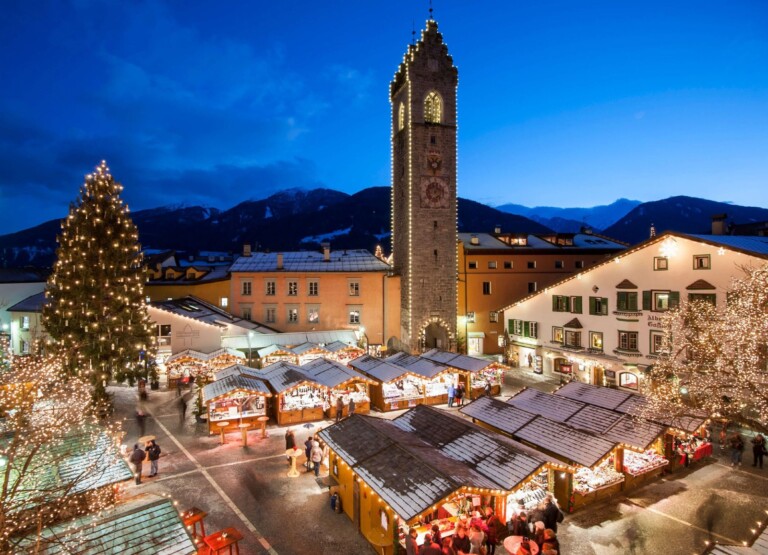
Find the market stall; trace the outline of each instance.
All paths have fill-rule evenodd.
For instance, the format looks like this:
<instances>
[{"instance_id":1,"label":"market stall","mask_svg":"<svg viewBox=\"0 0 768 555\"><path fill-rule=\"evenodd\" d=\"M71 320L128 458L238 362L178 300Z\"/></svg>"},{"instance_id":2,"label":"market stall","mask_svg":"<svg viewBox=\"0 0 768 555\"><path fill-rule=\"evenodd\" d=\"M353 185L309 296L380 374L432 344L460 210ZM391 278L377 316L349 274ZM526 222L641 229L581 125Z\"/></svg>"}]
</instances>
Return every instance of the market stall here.
<instances>
[{"instance_id":1,"label":"market stall","mask_svg":"<svg viewBox=\"0 0 768 555\"><path fill-rule=\"evenodd\" d=\"M318 433L330 450L330 475L334 483L331 490L340 497L342 509L379 553L391 554L402 548L405 536L414 527L420 544L425 533L434 525L440 527L443 537L453 535L457 523L473 512L490 507L505 521L508 498L516 495L536 477L550 470L550 460L513 441L483 429L462 418L421 404L393 420L355 415ZM473 457L467 458L463 449L472 445L484 447L473 451Z\"/></svg>"},{"instance_id":2,"label":"market stall","mask_svg":"<svg viewBox=\"0 0 768 555\"><path fill-rule=\"evenodd\" d=\"M293 364L298 364L298 356L287 346L273 344L266 347L261 348L256 351L257 355L262 367L265 367L275 363L283 361Z\"/></svg>"},{"instance_id":3,"label":"market stall","mask_svg":"<svg viewBox=\"0 0 768 555\"><path fill-rule=\"evenodd\" d=\"M425 358L401 352L383 359L388 363L401 367L412 375L421 377L423 388L423 404L432 405L448 403L447 391L450 384L457 385L460 379L466 377L464 372L458 372L452 368Z\"/></svg>"},{"instance_id":4,"label":"market stall","mask_svg":"<svg viewBox=\"0 0 768 555\"><path fill-rule=\"evenodd\" d=\"M255 370L239 366L232 366L216 374L216 380L204 386L202 390L203 405L207 407L209 434L216 434L222 431L221 423L228 422L223 428L224 432L237 430L240 424L249 424L255 428L260 426L258 418L267 414L267 399L272 395L264 381L254 377ZM240 370L245 369L252 372L244 373Z\"/></svg>"},{"instance_id":5,"label":"market stall","mask_svg":"<svg viewBox=\"0 0 768 555\"><path fill-rule=\"evenodd\" d=\"M290 351L294 353L296 362L300 366L319 358L329 355L329 353L326 348L314 343L307 342L291 348Z\"/></svg>"},{"instance_id":6,"label":"market stall","mask_svg":"<svg viewBox=\"0 0 768 555\"><path fill-rule=\"evenodd\" d=\"M330 388L329 399L329 407L326 412L326 417L332 419L336 418L336 406L338 398L341 397L344 407L343 416L348 416L350 399L354 400L356 413L366 414L370 412L370 400L369 387L376 383L374 380L341 363L323 358L319 358L301 366L303 370L314 379Z\"/></svg>"},{"instance_id":7,"label":"market stall","mask_svg":"<svg viewBox=\"0 0 768 555\"><path fill-rule=\"evenodd\" d=\"M324 347L328 352L327 359L345 364L352 360L361 356L366 352L356 345L352 345L339 341L335 341L324 346Z\"/></svg>"},{"instance_id":8,"label":"market stall","mask_svg":"<svg viewBox=\"0 0 768 555\"><path fill-rule=\"evenodd\" d=\"M490 382L492 396L500 395L503 381L505 366L492 360L435 349L431 349L420 356L443 365L452 367L462 381L469 394L470 400L485 395L485 385Z\"/></svg>"},{"instance_id":9,"label":"market stall","mask_svg":"<svg viewBox=\"0 0 768 555\"><path fill-rule=\"evenodd\" d=\"M207 353L191 350L182 351L171 356L164 363L167 376L167 384L169 389L175 388L179 379L186 382L202 378L207 381L211 378L213 373L220 369L243 362L245 358L244 354L238 350L226 348Z\"/></svg>"},{"instance_id":10,"label":"market stall","mask_svg":"<svg viewBox=\"0 0 768 555\"><path fill-rule=\"evenodd\" d=\"M282 361L269 365L259 371L259 376L267 382L275 398L272 412L279 425L284 425L322 420L326 411L330 408L329 398L330 394L330 388L315 379L296 365Z\"/></svg>"},{"instance_id":11,"label":"market stall","mask_svg":"<svg viewBox=\"0 0 768 555\"><path fill-rule=\"evenodd\" d=\"M347 363L351 368L373 379L370 389L371 403L378 410L383 412L408 408L423 403L425 387L423 377L409 372L403 368L387 362L381 359L365 355Z\"/></svg>"}]
</instances>

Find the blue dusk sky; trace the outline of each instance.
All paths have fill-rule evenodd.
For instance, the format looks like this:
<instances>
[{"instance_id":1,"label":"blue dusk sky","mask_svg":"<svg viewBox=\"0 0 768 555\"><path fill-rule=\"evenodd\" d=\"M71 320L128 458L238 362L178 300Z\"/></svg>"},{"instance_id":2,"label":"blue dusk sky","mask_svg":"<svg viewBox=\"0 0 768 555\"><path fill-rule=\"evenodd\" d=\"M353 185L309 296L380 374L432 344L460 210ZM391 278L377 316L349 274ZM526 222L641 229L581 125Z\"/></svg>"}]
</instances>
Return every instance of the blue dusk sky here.
<instances>
[{"instance_id":1,"label":"blue dusk sky","mask_svg":"<svg viewBox=\"0 0 768 555\"><path fill-rule=\"evenodd\" d=\"M262 1L20 1L4 1L0 29L0 234L64 216L86 174L103 158L125 187L124 197L133 210L172 204L198 204L225 208L290 187L327 187L350 193L372 186L389 186L390 169L388 85L411 39L412 25L420 32L428 15L428 2L411 0L266 2ZM682 194L768 208L768 1L749 1L483 1L435 0L435 17L459 71L459 196L490 204L590 206L625 197L646 201Z\"/></svg>"}]
</instances>

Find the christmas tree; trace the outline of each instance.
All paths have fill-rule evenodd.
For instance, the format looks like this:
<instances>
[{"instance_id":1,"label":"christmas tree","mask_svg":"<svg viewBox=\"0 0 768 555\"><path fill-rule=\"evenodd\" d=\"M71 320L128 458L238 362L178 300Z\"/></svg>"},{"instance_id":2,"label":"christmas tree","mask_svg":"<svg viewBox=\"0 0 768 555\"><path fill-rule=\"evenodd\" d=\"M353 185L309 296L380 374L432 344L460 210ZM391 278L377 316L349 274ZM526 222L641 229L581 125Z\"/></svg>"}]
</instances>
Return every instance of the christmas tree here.
<instances>
[{"instance_id":1,"label":"christmas tree","mask_svg":"<svg viewBox=\"0 0 768 555\"><path fill-rule=\"evenodd\" d=\"M106 382L111 378L121 382L127 380L131 383L146 372L146 361L155 354L153 327L148 316L144 295L145 276L137 230L121 197L122 185L114 181L105 162L101 162L94 174L87 175L76 203L70 206L69 216L61 222L62 231L58 239L57 259L47 285L47 302L43 312L44 326L65 356L64 368L72 374L89 378L95 389L94 396L97 400L104 399Z\"/></svg>"}]
</instances>

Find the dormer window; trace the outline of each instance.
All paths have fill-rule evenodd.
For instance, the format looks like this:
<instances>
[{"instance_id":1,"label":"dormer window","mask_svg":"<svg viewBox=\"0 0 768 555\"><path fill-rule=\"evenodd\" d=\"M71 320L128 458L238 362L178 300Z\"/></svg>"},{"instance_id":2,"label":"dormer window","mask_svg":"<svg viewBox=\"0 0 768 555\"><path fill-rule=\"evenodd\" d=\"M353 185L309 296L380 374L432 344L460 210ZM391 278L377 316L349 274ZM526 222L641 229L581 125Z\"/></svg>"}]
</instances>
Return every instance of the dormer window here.
<instances>
[{"instance_id":1,"label":"dormer window","mask_svg":"<svg viewBox=\"0 0 768 555\"><path fill-rule=\"evenodd\" d=\"M442 121L442 100L436 91L432 91L427 94L424 103L424 121L428 123L440 124Z\"/></svg>"}]
</instances>

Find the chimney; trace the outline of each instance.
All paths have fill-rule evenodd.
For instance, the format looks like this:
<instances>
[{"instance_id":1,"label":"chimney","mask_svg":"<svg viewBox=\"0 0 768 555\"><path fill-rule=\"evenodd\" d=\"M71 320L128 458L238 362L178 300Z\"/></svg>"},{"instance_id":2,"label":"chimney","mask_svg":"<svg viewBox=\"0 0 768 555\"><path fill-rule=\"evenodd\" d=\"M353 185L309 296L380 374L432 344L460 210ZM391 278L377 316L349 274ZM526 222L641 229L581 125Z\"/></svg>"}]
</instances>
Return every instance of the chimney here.
<instances>
[{"instance_id":1,"label":"chimney","mask_svg":"<svg viewBox=\"0 0 768 555\"><path fill-rule=\"evenodd\" d=\"M723 213L723 214L712 215L711 232L712 235L726 235L726 222L727 214Z\"/></svg>"},{"instance_id":2,"label":"chimney","mask_svg":"<svg viewBox=\"0 0 768 555\"><path fill-rule=\"evenodd\" d=\"M470 242L471 245L479 245L479 240L477 236L475 235L471 235Z\"/></svg>"},{"instance_id":3,"label":"chimney","mask_svg":"<svg viewBox=\"0 0 768 555\"><path fill-rule=\"evenodd\" d=\"M501 226L497 224L494 228L494 234L496 235L500 235L501 233Z\"/></svg>"},{"instance_id":4,"label":"chimney","mask_svg":"<svg viewBox=\"0 0 768 555\"><path fill-rule=\"evenodd\" d=\"M584 226L581 226L580 231L582 234L591 235L592 235L593 231L591 227L586 225L582 225Z\"/></svg>"},{"instance_id":5,"label":"chimney","mask_svg":"<svg viewBox=\"0 0 768 555\"><path fill-rule=\"evenodd\" d=\"M284 269L283 260L283 253L277 253L277 270L282 270Z\"/></svg>"},{"instance_id":6,"label":"chimney","mask_svg":"<svg viewBox=\"0 0 768 555\"><path fill-rule=\"evenodd\" d=\"M243 256L246 257L250 257L251 255L251 245L249 244L244 244L243 247Z\"/></svg>"},{"instance_id":7,"label":"chimney","mask_svg":"<svg viewBox=\"0 0 768 555\"><path fill-rule=\"evenodd\" d=\"M330 262L330 243L328 242L324 242L320 244L323 252L323 261L326 262Z\"/></svg>"}]
</instances>

